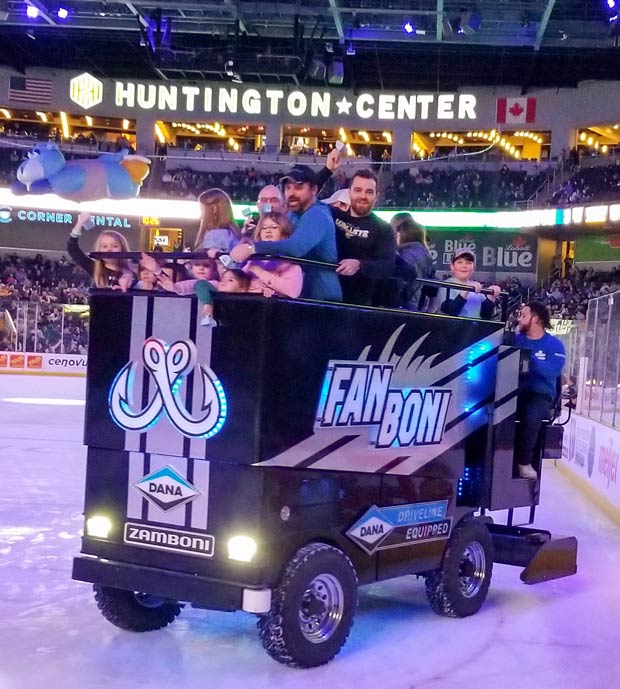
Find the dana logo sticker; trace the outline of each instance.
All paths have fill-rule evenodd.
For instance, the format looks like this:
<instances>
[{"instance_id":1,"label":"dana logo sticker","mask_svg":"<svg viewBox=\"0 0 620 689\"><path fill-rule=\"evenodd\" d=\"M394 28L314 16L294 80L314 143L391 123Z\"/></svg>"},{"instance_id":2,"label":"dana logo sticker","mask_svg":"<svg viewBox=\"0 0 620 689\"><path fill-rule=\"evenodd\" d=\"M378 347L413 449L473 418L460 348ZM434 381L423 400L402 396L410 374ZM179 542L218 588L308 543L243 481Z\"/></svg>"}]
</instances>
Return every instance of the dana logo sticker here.
<instances>
[{"instance_id":1,"label":"dana logo sticker","mask_svg":"<svg viewBox=\"0 0 620 689\"><path fill-rule=\"evenodd\" d=\"M164 512L168 512L196 498L202 493L170 466L166 466L131 484L153 504Z\"/></svg>"},{"instance_id":2,"label":"dana logo sticker","mask_svg":"<svg viewBox=\"0 0 620 689\"><path fill-rule=\"evenodd\" d=\"M345 534L369 555L377 551L409 545L416 543L448 538L450 534L452 519L446 517L448 500L438 501L379 508L373 505Z\"/></svg>"},{"instance_id":3,"label":"dana logo sticker","mask_svg":"<svg viewBox=\"0 0 620 689\"><path fill-rule=\"evenodd\" d=\"M178 341L169 345L155 337L144 341L142 358L145 369L152 375L157 391L145 408L136 411L131 404L134 375L138 367L137 362L130 362L121 369L111 387L109 395L109 409L112 419L123 429L133 431L144 431L158 422L164 409L172 425L185 436L209 438L217 434L224 424L226 417L227 401L222 385L213 371L208 367L197 363L197 351L194 343L190 340ZM201 380L203 390L202 401L196 417L191 415L183 404L180 389L184 379L196 367L198 374L197 379Z\"/></svg>"},{"instance_id":4,"label":"dana logo sticker","mask_svg":"<svg viewBox=\"0 0 620 689\"><path fill-rule=\"evenodd\" d=\"M452 390L440 388L401 388L391 386L393 365L368 362L330 362L324 380L317 416L317 428L367 426L376 428L375 448L403 447L438 444L442 441Z\"/></svg>"}]
</instances>

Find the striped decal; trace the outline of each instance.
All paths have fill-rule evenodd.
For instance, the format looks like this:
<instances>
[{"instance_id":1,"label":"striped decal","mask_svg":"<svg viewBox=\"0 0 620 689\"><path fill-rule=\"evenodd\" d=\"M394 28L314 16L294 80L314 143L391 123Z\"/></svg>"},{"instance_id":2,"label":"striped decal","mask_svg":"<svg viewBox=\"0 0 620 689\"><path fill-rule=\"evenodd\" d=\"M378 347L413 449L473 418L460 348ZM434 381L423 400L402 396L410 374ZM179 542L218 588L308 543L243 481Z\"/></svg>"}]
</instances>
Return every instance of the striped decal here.
<instances>
[{"instance_id":1,"label":"striped decal","mask_svg":"<svg viewBox=\"0 0 620 689\"><path fill-rule=\"evenodd\" d=\"M127 520L155 523L204 530L208 528L208 513L210 474L210 462L157 454L144 454L130 451L128 465ZM201 494L188 503L170 511L165 512L147 500L133 484L152 472L169 465L201 492Z\"/></svg>"},{"instance_id":2,"label":"striped decal","mask_svg":"<svg viewBox=\"0 0 620 689\"><path fill-rule=\"evenodd\" d=\"M171 344L175 341L189 339L194 341L200 356L200 363L210 366L212 329L199 326L198 312L200 308L197 300L139 296L133 298L132 311L132 321L129 360L141 363L144 342L152 336ZM125 431L125 449L134 452L206 459L206 440L186 437L171 425L166 414L162 413L155 424L145 432L135 431ZM137 408L145 408L157 390L147 370L141 365L133 383L131 405ZM199 406L203 391L201 382L192 371L182 385L182 397L189 413Z\"/></svg>"}]
</instances>

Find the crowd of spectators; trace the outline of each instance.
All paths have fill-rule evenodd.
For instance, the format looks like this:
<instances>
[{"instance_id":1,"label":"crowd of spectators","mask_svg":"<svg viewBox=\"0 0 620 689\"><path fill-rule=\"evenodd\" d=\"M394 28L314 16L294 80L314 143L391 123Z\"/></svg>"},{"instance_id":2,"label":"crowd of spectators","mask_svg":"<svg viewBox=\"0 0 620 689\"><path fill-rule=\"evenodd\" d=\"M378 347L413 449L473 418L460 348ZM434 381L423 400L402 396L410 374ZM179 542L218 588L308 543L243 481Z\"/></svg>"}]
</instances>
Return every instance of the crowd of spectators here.
<instances>
[{"instance_id":1,"label":"crowd of spectators","mask_svg":"<svg viewBox=\"0 0 620 689\"><path fill-rule=\"evenodd\" d=\"M611 201L620 199L620 166L617 162L608 166L584 168L564 182L553 194L549 204L556 206L560 205L579 204L597 201Z\"/></svg>"},{"instance_id":2,"label":"crowd of spectators","mask_svg":"<svg viewBox=\"0 0 620 689\"><path fill-rule=\"evenodd\" d=\"M91 279L63 256L56 261L39 254L30 257L12 254L0 256L0 311L3 315L2 323L4 327L0 332L0 351L12 350L45 353L86 354L88 340L88 320L83 314L70 312L64 305L83 305L88 303L88 287ZM6 320L5 311L8 313L18 335L12 340Z\"/></svg>"},{"instance_id":3,"label":"crowd of spectators","mask_svg":"<svg viewBox=\"0 0 620 689\"><path fill-rule=\"evenodd\" d=\"M463 209L484 208L513 208L518 201L526 201L543 183L547 173L533 169L528 171L514 170L504 166L499 170L491 171L472 168L461 169L450 166L433 167L419 167L397 171L388 183L378 205L379 207ZM236 203L250 203L255 199L259 189L268 184L276 184L284 172L269 173L251 168L238 168L231 172L200 172L187 167L164 172L158 192L165 196L194 200L206 188L218 187L224 189ZM341 172L327 182L320 196L329 196L339 189L348 188L349 179Z\"/></svg>"},{"instance_id":4,"label":"crowd of spectators","mask_svg":"<svg viewBox=\"0 0 620 689\"><path fill-rule=\"evenodd\" d=\"M89 278L63 255L58 261L47 258L40 253L32 257L23 257L16 254L0 256L0 298L47 304L57 303L62 304L88 304Z\"/></svg>"},{"instance_id":5,"label":"crowd of spectators","mask_svg":"<svg viewBox=\"0 0 620 689\"><path fill-rule=\"evenodd\" d=\"M391 184L385 190L383 205L389 207L464 209L481 208L513 208L517 202L526 200L533 195L546 179L547 173L531 167L526 171L512 169L505 165L499 170L493 171L470 168L461 169L450 166L430 168L416 167L400 171L394 174Z\"/></svg>"}]
</instances>

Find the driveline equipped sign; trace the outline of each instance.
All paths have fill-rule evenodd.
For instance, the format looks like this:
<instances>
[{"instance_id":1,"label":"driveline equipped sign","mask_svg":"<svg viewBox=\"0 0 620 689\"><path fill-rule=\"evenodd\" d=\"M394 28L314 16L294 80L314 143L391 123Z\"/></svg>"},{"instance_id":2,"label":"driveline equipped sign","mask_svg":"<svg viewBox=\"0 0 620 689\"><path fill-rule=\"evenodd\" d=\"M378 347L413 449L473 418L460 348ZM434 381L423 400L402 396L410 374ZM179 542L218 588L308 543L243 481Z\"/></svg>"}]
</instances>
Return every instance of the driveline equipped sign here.
<instances>
[{"instance_id":1,"label":"driveline equipped sign","mask_svg":"<svg viewBox=\"0 0 620 689\"><path fill-rule=\"evenodd\" d=\"M361 518L350 527L346 534L357 545L370 555L377 551L441 539L448 539L451 530L452 518L446 517L448 500L430 502L379 508L373 505Z\"/></svg>"}]
</instances>

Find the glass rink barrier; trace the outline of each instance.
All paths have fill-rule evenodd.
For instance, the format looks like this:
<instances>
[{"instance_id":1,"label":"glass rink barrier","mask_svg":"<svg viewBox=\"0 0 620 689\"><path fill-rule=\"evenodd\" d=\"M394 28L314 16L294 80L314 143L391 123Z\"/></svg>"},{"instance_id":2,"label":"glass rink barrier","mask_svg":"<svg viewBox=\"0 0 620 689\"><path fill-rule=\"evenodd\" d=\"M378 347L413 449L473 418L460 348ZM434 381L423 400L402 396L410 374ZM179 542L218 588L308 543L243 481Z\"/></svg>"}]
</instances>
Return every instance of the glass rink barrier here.
<instances>
[{"instance_id":1,"label":"glass rink barrier","mask_svg":"<svg viewBox=\"0 0 620 689\"><path fill-rule=\"evenodd\" d=\"M289 666L314 667L332 660L349 637L358 601L358 586L406 575L421 575L431 610L447 617L466 617L477 612L485 600L495 563L517 566L523 583L533 584L576 573L577 542L573 536L556 536L543 529L496 522L491 513L539 504L542 469L539 455L537 479L519 478L513 464L519 378L527 363L527 351L505 344L503 322L300 299L266 298L253 294L213 294L215 327L205 327L197 297L165 293L92 290L84 432L87 455L83 540L73 563L73 579L93 584L96 603L105 620L123 629L146 633L174 623L185 602L197 608L227 611L242 610L256 615L259 638L270 657Z\"/></svg>"},{"instance_id":2,"label":"glass rink barrier","mask_svg":"<svg viewBox=\"0 0 620 689\"><path fill-rule=\"evenodd\" d=\"M0 373L85 376L86 371L89 336L90 308L88 305L52 304L0 299Z\"/></svg>"},{"instance_id":3,"label":"glass rink barrier","mask_svg":"<svg viewBox=\"0 0 620 689\"><path fill-rule=\"evenodd\" d=\"M577 382L578 394L576 412L583 416L616 428L620 428L620 291L589 300L586 321L572 328L568 339L567 358L568 362L567 373Z\"/></svg>"}]
</instances>

